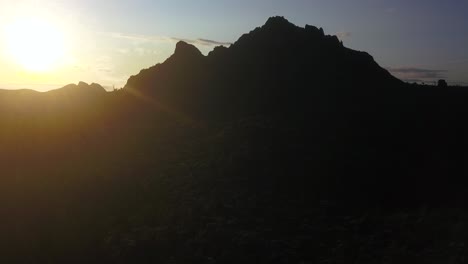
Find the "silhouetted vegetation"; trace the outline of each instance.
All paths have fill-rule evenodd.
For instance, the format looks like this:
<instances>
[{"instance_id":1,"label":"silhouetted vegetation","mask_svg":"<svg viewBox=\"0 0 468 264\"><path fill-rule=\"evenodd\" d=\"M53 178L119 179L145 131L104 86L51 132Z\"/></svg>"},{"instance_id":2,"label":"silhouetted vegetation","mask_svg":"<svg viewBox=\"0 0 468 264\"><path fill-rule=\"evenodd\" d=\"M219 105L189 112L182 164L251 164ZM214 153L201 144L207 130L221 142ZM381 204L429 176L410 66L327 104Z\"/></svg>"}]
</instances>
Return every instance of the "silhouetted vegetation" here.
<instances>
[{"instance_id":1,"label":"silhouetted vegetation","mask_svg":"<svg viewBox=\"0 0 468 264\"><path fill-rule=\"evenodd\" d=\"M108 93L99 85L82 83L46 93L30 91L0 91L0 251L0 262L5 263L354 263L417 263L464 262L468 212L463 208L466 201L467 127L466 121L468 93L464 87L439 87L404 84L383 69L366 53L348 49L336 38L313 26L297 27L281 17L273 17L263 26L243 36L229 48L219 46L206 57L193 46L183 42L177 44L175 54L166 61L131 77L124 89Z\"/></svg>"},{"instance_id":2,"label":"silhouetted vegetation","mask_svg":"<svg viewBox=\"0 0 468 264\"><path fill-rule=\"evenodd\" d=\"M438 81L438 87L444 88L448 87L448 85L446 81L442 79Z\"/></svg>"}]
</instances>

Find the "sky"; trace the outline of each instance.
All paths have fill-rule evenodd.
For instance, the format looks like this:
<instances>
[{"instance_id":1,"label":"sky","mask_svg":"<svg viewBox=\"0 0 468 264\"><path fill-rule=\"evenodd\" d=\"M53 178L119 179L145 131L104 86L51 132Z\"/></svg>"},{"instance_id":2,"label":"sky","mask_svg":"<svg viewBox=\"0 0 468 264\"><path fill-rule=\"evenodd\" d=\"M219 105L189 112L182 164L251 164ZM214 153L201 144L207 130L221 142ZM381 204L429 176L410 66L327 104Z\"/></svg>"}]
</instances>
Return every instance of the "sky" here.
<instances>
[{"instance_id":1,"label":"sky","mask_svg":"<svg viewBox=\"0 0 468 264\"><path fill-rule=\"evenodd\" d=\"M430 83L442 78L453 84L468 85L468 0L351 0L196 0L66 0L0 0L0 88L11 89L27 88L44 91L80 81L99 83L109 89L123 87L130 76L137 74L140 70L162 62L172 54L177 40L186 40L196 45L205 55L217 45L228 45L256 27L263 25L270 16L280 15L299 26L312 25L323 28L327 34L338 35L343 41L345 46L370 53L378 63L398 77L406 80Z\"/></svg>"}]
</instances>

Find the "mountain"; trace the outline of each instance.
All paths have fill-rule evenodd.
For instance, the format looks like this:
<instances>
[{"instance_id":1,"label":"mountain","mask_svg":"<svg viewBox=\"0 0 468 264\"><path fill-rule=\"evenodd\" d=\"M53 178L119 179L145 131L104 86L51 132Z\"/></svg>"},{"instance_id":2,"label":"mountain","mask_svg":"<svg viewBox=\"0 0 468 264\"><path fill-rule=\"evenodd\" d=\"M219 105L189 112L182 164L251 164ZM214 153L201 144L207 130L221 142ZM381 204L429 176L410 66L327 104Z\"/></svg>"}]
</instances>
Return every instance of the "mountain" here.
<instances>
[{"instance_id":1,"label":"mountain","mask_svg":"<svg viewBox=\"0 0 468 264\"><path fill-rule=\"evenodd\" d=\"M460 87L437 87L404 84L380 67L367 53L348 49L336 38L313 26L297 27L281 17L272 17L262 26L244 35L229 47L217 47L205 57L195 46L182 42L177 43L175 53L166 61L131 77L123 90L107 92L98 84L73 84L45 93L30 91L0 91L0 263L382 263L441 263L462 262L466 255L467 214L468 128L468 91Z\"/></svg>"},{"instance_id":2,"label":"mountain","mask_svg":"<svg viewBox=\"0 0 468 264\"><path fill-rule=\"evenodd\" d=\"M175 53L163 63L142 71L128 80L125 89L149 96L172 107L191 114L205 116L220 112L224 115L247 115L260 112L283 111L290 109L309 112L322 110L340 98L358 97L367 94L373 94L387 87L401 86L402 82L380 67L369 54L349 49L343 46L336 36L325 35L322 29L307 25L303 28L294 25L282 17L272 17L262 26L242 36L229 47L217 47L205 57L195 46L180 41L176 46Z\"/></svg>"},{"instance_id":3,"label":"mountain","mask_svg":"<svg viewBox=\"0 0 468 264\"><path fill-rule=\"evenodd\" d=\"M21 90L0 90L0 110L6 111L14 109L25 111L29 109L31 111L37 111L45 106L49 107L56 106L59 108L71 103L76 103L83 104L88 102L97 100L101 97L106 95L106 90L101 85L94 83L90 85L84 82L79 82L79 84L70 84L58 89L53 90L46 92L39 92L32 90L25 89Z\"/></svg>"},{"instance_id":4,"label":"mountain","mask_svg":"<svg viewBox=\"0 0 468 264\"><path fill-rule=\"evenodd\" d=\"M159 108L190 120L200 120L209 124L236 122L240 120L257 120L245 127L233 129L251 140L251 149L265 148L257 142L276 142L270 148L277 148L280 158L271 162L284 163L298 181L306 180L308 174L315 174L305 164L312 163L331 174L325 181L339 189L340 196L365 201L409 204L411 201L444 200L460 193L453 188L463 186L467 181L455 171L464 169L463 160L451 160L447 158L455 153L463 157L464 140L460 136L468 129L460 119L467 110L463 103L468 99L468 93L461 88L441 89L437 87L414 86L404 83L379 66L369 54L344 47L337 37L326 35L322 29L312 26L298 27L282 17L272 17L263 25L242 36L229 47L217 47L205 57L195 46L182 42L177 43L174 55L165 61L130 77L124 89L124 93L146 99ZM281 132L286 126L295 132L294 136ZM302 161L289 163L285 153ZM445 174L447 170L452 171L442 179L439 175ZM264 131L258 128L265 126L270 128ZM425 188L419 188L423 182Z\"/></svg>"},{"instance_id":5,"label":"mountain","mask_svg":"<svg viewBox=\"0 0 468 264\"><path fill-rule=\"evenodd\" d=\"M106 92L106 91L101 85L96 83L88 84L85 82L80 82L76 85L77 84L70 84L58 89L50 91L50 93L57 93L75 95L91 95L102 94Z\"/></svg>"}]
</instances>

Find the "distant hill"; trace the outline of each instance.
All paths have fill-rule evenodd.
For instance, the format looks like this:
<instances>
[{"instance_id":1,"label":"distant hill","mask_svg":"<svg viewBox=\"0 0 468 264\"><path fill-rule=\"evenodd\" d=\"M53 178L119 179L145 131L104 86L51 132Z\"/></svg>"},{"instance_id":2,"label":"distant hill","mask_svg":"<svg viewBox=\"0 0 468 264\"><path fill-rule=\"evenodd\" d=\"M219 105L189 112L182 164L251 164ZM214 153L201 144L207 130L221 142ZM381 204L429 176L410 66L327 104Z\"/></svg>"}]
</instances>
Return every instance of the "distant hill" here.
<instances>
[{"instance_id":1,"label":"distant hill","mask_svg":"<svg viewBox=\"0 0 468 264\"><path fill-rule=\"evenodd\" d=\"M70 84L58 89L50 91L52 93L77 94L86 95L93 94L102 94L106 92L106 91L101 85L96 83L88 84L84 82L79 82L78 85L74 84Z\"/></svg>"},{"instance_id":2,"label":"distant hill","mask_svg":"<svg viewBox=\"0 0 468 264\"><path fill-rule=\"evenodd\" d=\"M77 84L70 84L60 88L46 92L39 92L34 90L28 89L10 90L4 89L0 89L0 96L14 96L18 97L23 96L46 96L52 94L70 95L79 96L97 94L102 94L107 91L99 84L94 83L90 84L84 82L80 82Z\"/></svg>"},{"instance_id":3,"label":"distant hill","mask_svg":"<svg viewBox=\"0 0 468 264\"><path fill-rule=\"evenodd\" d=\"M76 107L80 108L81 103L83 107L88 102L98 100L107 94L106 90L100 85L94 83L90 85L84 82L79 82L79 84L70 84L58 89L53 90L46 92L38 92L34 90L25 89L19 90L0 90L0 110L4 111L11 111L15 109L23 112L34 111L40 115L40 109L54 107L58 107L74 105L77 104Z\"/></svg>"}]
</instances>

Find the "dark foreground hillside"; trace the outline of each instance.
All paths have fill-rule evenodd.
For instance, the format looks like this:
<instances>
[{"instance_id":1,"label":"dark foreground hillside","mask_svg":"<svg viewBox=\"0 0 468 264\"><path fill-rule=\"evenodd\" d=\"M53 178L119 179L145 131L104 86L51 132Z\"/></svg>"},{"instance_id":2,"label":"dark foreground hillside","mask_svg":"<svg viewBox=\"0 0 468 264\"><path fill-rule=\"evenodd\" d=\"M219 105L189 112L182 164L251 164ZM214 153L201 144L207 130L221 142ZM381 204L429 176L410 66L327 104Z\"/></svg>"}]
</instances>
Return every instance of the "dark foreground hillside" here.
<instances>
[{"instance_id":1,"label":"dark foreground hillside","mask_svg":"<svg viewBox=\"0 0 468 264\"><path fill-rule=\"evenodd\" d=\"M217 48L207 57L185 42L178 44L174 55L165 62L132 77L123 90L107 93L99 85L82 83L47 93L37 93L30 91L0 92L0 262L5 263L463 263L467 255L468 215L466 208L466 105L468 92L462 88L421 87L404 84L379 67L368 54L347 49L335 38L314 27L298 28L282 18L272 18L263 26L243 36L229 48Z\"/></svg>"}]
</instances>

